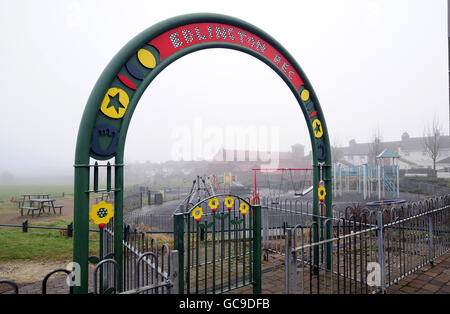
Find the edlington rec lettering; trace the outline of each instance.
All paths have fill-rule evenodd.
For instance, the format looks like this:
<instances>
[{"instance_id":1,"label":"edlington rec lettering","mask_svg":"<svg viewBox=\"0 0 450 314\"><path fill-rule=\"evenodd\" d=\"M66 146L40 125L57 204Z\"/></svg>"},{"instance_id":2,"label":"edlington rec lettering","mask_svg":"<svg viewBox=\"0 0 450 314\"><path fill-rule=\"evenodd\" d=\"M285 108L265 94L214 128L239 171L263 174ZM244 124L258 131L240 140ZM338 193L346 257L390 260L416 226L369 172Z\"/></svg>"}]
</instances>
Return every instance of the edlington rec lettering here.
<instances>
[{"instance_id":1,"label":"edlington rec lettering","mask_svg":"<svg viewBox=\"0 0 450 314\"><path fill-rule=\"evenodd\" d=\"M235 26L215 23L198 23L194 24L190 24L174 28L156 37L147 43L157 48L161 56L161 61L174 53L180 50L191 46L209 42L224 42L246 47L263 56L269 60L281 70L297 89L303 84L303 81L293 67L282 54L271 45L256 35L248 31Z\"/></svg>"}]
</instances>

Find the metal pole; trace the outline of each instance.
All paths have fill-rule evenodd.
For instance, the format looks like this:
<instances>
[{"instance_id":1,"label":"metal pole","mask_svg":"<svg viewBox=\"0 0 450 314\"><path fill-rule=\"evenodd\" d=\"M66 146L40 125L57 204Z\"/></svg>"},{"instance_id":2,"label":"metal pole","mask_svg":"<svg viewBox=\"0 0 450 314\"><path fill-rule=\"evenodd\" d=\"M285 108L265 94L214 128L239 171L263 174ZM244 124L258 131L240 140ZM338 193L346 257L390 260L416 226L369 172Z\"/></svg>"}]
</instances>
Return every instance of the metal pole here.
<instances>
[{"instance_id":1,"label":"metal pole","mask_svg":"<svg viewBox=\"0 0 450 314\"><path fill-rule=\"evenodd\" d=\"M123 184L124 172L122 156L116 156L116 162L118 162L115 167L115 180L114 209L115 210L114 217L114 258L117 263L118 272L115 274L117 283L116 292L118 293L122 292L123 260Z\"/></svg>"},{"instance_id":2,"label":"metal pole","mask_svg":"<svg viewBox=\"0 0 450 314\"><path fill-rule=\"evenodd\" d=\"M396 168L397 184L397 198L401 197L399 195L399 167L397 164Z\"/></svg>"},{"instance_id":3,"label":"metal pole","mask_svg":"<svg viewBox=\"0 0 450 314\"><path fill-rule=\"evenodd\" d=\"M365 201L367 198L367 172L366 174L368 167L368 165L363 165L363 196Z\"/></svg>"},{"instance_id":4,"label":"metal pole","mask_svg":"<svg viewBox=\"0 0 450 314\"><path fill-rule=\"evenodd\" d=\"M261 285L261 278L262 274L261 263L261 208L260 204L255 206L251 206L253 213L253 294L260 294L262 286Z\"/></svg>"},{"instance_id":5,"label":"metal pole","mask_svg":"<svg viewBox=\"0 0 450 314\"><path fill-rule=\"evenodd\" d=\"M319 184L319 174L320 170L319 165L314 165L313 178L313 184L314 188L313 199L313 241L315 242L319 242L319 232L318 227L320 222L319 217L321 214L319 210L319 198L317 193ZM313 249L313 264L314 274L317 275L317 268L319 264L319 247L315 246Z\"/></svg>"},{"instance_id":6,"label":"metal pole","mask_svg":"<svg viewBox=\"0 0 450 314\"><path fill-rule=\"evenodd\" d=\"M179 286L179 279L180 275L182 278L182 274L179 273L179 251L177 250L172 250L170 254L171 254L170 259L172 263L171 268L170 274L170 278L169 279L172 285L171 294L178 294L180 293Z\"/></svg>"},{"instance_id":7,"label":"metal pole","mask_svg":"<svg viewBox=\"0 0 450 314\"><path fill-rule=\"evenodd\" d=\"M26 218L23 222L22 226L22 230L24 233L28 232L28 221Z\"/></svg>"},{"instance_id":8,"label":"metal pole","mask_svg":"<svg viewBox=\"0 0 450 314\"><path fill-rule=\"evenodd\" d=\"M377 215L377 225L379 229L378 232L378 239L377 243L378 255L378 262L380 266L380 282L379 293L383 293L382 294L386 293L386 284L385 253L384 231L383 226L383 218L382 220L383 215L382 212L378 212Z\"/></svg>"},{"instance_id":9,"label":"metal pole","mask_svg":"<svg viewBox=\"0 0 450 314\"><path fill-rule=\"evenodd\" d=\"M174 221L174 249L178 251L178 293L183 294L184 292L184 213L175 213L173 221Z\"/></svg>"},{"instance_id":10,"label":"metal pole","mask_svg":"<svg viewBox=\"0 0 450 314\"><path fill-rule=\"evenodd\" d=\"M74 201L74 228L73 257L73 261L80 266L80 279L79 277L80 286L74 286L74 294L88 294L88 280L89 276L88 265L89 237L89 193L87 192L89 189L89 166L75 166L75 177L74 192L75 196Z\"/></svg>"},{"instance_id":11,"label":"metal pole","mask_svg":"<svg viewBox=\"0 0 450 314\"><path fill-rule=\"evenodd\" d=\"M428 224L429 242L429 258L431 265L433 265L434 253L433 233L433 225L432 214L430 214L428 218Z\"/></svg>"},{"instance_id":12,"label":"metal pole","mask_svg":"<svg viewBox=\"0 0 450 314\"><path fill-rule=\"evenodd\" d=\"M285 293L288 294L292 293L292 290L290 278L291 269L291 260L290 262L291 257L292 243L292 237L291 239L292 233L292 231L289 227L286 231L285 244Z\"/></svg>"},{"instance_id":13,"label":"metal pole","mask_svg":"<svg viewBox=\"0 0 450 314\"><path fill-rule=\"evenodd\" d=\"M378 181L377 179L378 187L378 200L381 200L381 172L380 174L381 170L381 166L377 163L377 177Z\"/></svg>"}]
</instances>

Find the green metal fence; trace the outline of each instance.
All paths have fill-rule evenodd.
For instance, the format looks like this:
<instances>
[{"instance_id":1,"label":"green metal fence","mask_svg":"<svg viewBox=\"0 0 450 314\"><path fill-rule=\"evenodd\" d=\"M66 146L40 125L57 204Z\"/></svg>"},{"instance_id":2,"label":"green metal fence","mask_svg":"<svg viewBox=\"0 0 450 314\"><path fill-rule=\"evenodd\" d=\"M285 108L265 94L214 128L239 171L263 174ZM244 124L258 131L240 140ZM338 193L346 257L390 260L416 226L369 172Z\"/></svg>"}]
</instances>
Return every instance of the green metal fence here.
<instances>
[{"instance_id":1,"label":"green metal fence","mask_svg":"<svg viewBox=\"0 0 450 314\"><path fill-rule=\"evenodd\" d=\"M175 249L179 251L179 274L184 274L179 279L179 293L194 294L209 293L218 294L223 293L253 284L253 293L261 293L261 207L252 205L240 197L228 194L212 196L202 200L183 213L174 213L174 241Z\"/></svg>"}]
</instances>

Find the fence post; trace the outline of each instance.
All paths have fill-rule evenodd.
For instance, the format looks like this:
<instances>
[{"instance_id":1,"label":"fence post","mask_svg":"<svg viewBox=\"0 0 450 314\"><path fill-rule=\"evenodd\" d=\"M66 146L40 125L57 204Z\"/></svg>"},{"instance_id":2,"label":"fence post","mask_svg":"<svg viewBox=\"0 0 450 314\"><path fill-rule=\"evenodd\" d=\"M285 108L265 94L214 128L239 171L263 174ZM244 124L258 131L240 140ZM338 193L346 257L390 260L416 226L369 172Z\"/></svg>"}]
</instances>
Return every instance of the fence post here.
<instances>
[{"instance_id":1,"label":"fence post","mask_svg":"<svg viewBox=\"0 0 450 314\"><path fill-rule=\"evenodd\" d=\"M386 292L386 277L385 254L385 244L384 240L383 217L383 213L378 211L377 216L378 238L377 244L378 254L378 262L380 266L380 286L377 288L379 289L378 293L385 294Z\"/></svg>"},{"instance_id":2,"label":"fence post","mask_svg":"<svg viewBox=\"0 0 450 314\"><path fill-rule=\"evenodd\" d=\"M292 231L289 227L286 231L285 240L285 293L288 294L292 293L290 277L291 271L291 260L292 240Z\"/></svg>"},{"instance_id":3,"label":"fence post","mask_svg":"<svg viewBox=\"0 0 450 314\"><path fill-rule=\"evenodd\" d=\"M178 250L172 250L171 253L171 260L172 264L171 267L171 271L169 279L172 285L171 292L171 294L178 294L180 293L179 288L179 276L181 275L182 278L182 274L179 273L179 254Z\"/></svg>"},{"instance_id":4,"label":"fence post","mask_svg":"<svg viewBox=\"0 0 450 314\"><path fill-rule=\"evenodd\" d=\"M174 249L178 251L178 293L183 294L184 292L184 213L174 213Z\"/></svg>"},{"instance_id":5,"label":"fence post","mask_svg":"<svg viewBox=\"0 0 450 314\"><path fill-rule=\"evenodd\" d=\"M433 225L432 214L429 214L428 221L428 225L429 241L429 255L430 263L433 267L434 261L433 262L434 257L434 251L433 232Z\"/></svg>"},{"instance_id":6,"label":"fence post","mask_svg":"<svg viewBox=\"0 0 450 314\"><path fill-rule=\"evenodd\" d=\"M22 230L23 232L27 232L28 230L28 221L26 218L23 222L22 226Z\"/></svg>"},{"instance_id":7,"label":"fence post","mask_svg":"<svg viewBox=\"0 0 450 314\"><path fill-rule=\"evenodd\" d=\"M71 238L73 235L73 222L70 222L67 226L67 237Z\"/></svg>"},{"instance_id":8,"label":"fence post","mask_svg":"<svg viewBox=\"0 0 450 314\"><path fill-rule=\"evenodd\" d=\"M261 294L261 278L262 274L261 269L261 205L252 206L253 216L253 294Z\"/></svg>"},{"instance_id":9,"label":"fence post","mask_svg":"<svg viewBox=\"0 0 450 314\"><path fill-rule=\"evenodd\" d=\"M268 207L266 206L261 206L261 210L262 210L261 214L262 226L262 237L263 247L265 251L264 259L267 260L268 260L267 249L269 248L268 241L269 237L268 220L269 222L268 215Z\"/></svg>"}]
</instances>

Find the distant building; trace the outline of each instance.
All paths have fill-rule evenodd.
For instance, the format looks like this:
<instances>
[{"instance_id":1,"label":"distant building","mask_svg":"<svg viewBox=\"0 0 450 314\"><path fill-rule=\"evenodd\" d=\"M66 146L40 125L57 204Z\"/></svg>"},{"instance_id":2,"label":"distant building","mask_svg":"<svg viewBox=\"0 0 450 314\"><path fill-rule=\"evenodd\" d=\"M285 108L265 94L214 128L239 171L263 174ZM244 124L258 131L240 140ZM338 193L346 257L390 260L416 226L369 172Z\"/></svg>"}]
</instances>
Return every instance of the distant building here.
<instances>
[{"instance_id":1,"label":"distant building","mask_svg":"<svg viewBox=\"0 0 450 314\"><path fill-rule=\"evenodd\" d=\"M278 152L256 151L232 150L221 148L209 163L209 173L214 174L219 174L229 172L236 174L240 181L243 177L248 178L252 176L252 168L260 168L265 165L265 166L278 168L311 168L312 162L312 158L310 154L305 156L304 152L305 146L300 144L291 145L291 152Z\"/></svg>"},{"instance_id":2,"label":"distant building","mask_svg":"<svg viewBox=\"0 0 450 314\"><path fill-rule=\"evenodd\" d=\"M388 148L396 153L400 156L398 163L400 169L429 168L432 168L432 160L426 152L424 146L424 137L419 137L411 138L406 131L402 136L400 141L382 142L379 145L381 151ZM348 147L333 148L338 151L341 160L334 160L337 162L345 162L346 164L359 165L369 163L373 163L374 159L372 155L372 143L358 143L354 140L351 140ZM450 137L440 135L440 153L436 165L438 170L445 168L448 164L438 162L450 157Z\"/></svg>"}]
</instances>

